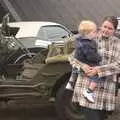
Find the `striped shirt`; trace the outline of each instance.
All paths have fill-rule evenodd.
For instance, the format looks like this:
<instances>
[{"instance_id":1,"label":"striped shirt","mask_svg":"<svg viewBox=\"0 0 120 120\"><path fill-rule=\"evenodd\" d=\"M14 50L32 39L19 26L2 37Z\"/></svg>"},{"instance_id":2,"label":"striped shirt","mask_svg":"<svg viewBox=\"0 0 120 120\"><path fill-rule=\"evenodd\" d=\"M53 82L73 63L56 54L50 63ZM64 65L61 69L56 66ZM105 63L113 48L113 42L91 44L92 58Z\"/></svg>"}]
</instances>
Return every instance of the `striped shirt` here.
<instances>
[{"instance_id":1,"label":"striped shirt","mask_svg":"<svg viewBox=\"0 0 120 120\"><path fill-rule=\"evenodd\" d=\"M76 82L74 91L72 101L74 102L78 102L80 106L86 107L88 108L102 110L102 109L106 110L111 111L115 109L115 88L116 78L116 74L119 73L120 69L120 40L117 38L113 36L112 36L108 39L103 39L100 35L95 38L97 39L95 39L98 45L98 51L102 58L102 63L101 61L100 66L96 66L100 69L101 72L98 73L98 76L101 77L105 77L105 80L103 84L103 82L99 82L97 86L97 87L94 92L95 98L95 103L91 103L86 100L83 95L83 91L88 87L88 79L86 75L84 74L79 74Z\"/></svg>"}]
</instances>

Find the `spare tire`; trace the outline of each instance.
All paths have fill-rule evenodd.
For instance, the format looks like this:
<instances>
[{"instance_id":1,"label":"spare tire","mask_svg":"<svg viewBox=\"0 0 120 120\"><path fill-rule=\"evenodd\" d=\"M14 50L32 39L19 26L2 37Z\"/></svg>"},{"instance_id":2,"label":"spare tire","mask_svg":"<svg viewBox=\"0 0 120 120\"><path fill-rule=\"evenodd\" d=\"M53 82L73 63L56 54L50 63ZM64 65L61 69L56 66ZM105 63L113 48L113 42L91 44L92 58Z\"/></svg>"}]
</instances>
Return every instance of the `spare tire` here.
<instances>
[{"instance_id":1,"label":"spare tire","mask_svg":"<svg viewBox=\"0 0 120 120\"><path fill-rule=\"evenodd\" d=\"M73 103L72 100L72 96L73 92L66 89L65 90L65 85L62 85L58 92L57 92L55 105L57 114L60 119L61 120L83 120L84 118L84 117L80 108L77 103Z\"/></svg>"}]
</instances>

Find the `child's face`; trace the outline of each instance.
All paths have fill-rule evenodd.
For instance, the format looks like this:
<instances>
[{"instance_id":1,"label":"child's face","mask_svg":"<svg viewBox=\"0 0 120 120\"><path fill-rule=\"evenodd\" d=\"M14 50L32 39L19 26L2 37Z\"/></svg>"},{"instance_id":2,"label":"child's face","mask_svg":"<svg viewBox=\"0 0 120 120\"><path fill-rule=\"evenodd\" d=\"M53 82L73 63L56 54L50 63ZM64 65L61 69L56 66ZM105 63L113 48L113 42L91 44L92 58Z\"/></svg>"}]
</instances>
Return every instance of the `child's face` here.
<instances>
[{"instance_id":1,"label":"child's face","mask_svg":"<svg viewBox=\"0 0 120 120\"><path fill-rule=\"evenodd\" d=\"M87 35L90 39L92 39L96 36L97 32L97 27L95 26L93 26L93 28L91 32Z\"/></svg>"}]
</instances>

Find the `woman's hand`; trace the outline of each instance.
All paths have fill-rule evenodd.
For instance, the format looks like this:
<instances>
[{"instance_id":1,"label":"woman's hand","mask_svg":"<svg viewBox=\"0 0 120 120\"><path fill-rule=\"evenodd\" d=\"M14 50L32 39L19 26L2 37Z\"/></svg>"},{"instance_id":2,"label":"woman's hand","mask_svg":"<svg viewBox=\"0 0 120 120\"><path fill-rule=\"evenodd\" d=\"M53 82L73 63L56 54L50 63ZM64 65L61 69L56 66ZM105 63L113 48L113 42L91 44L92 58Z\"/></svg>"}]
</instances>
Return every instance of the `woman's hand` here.
<instances>
[{"instance_id":1,"label":"woman's hand","mask_svg":"<svg viewBox=\"0 0 120 120\"><path fill-rule=\"evenodd\" d=\"M97 74L98 74L99 69L96 67L90 67L89 65L82 63L79 61L75 59L71 56L70 58L69 56L69 61L72 66L72 67L76 67L79 71L80 69L80 68L84 71L87 76L93 76Z\"/></svg>"},{"instance_id":2,"label":"woman's hand","mask_svg":"<svg viewBox=\"0 0 120 120\"><path fill-rule=\"evenodd\" d=\"M90 67L89 71L86 73L88 77L89 76L93 76L98 74L98 71L101 71L96 67Z\"/></svg>"},{"instance_id":3,"label":"woman's hand","mask_svg":"<svg viewBox=\"0 0 120 120\"><path fill-rule=\"evenodd\" d=\"M80 68L86 73L84 74L89 74L91 71L91 67L89 65L85 64Z\"/></svg>"}]
</instances>

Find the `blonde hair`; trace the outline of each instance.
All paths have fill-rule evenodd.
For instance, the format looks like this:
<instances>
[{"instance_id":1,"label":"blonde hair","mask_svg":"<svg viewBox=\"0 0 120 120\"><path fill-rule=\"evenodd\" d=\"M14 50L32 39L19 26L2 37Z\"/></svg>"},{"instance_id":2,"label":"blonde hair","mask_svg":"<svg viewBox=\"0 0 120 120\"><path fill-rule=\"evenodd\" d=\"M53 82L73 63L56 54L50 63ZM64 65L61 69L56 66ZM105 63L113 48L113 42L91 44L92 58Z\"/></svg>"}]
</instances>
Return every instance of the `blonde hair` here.
<instances>
[{"instance_id":1,"label":"blonde hair","mask_svg":"<svg viewBox=\"0 0 120 120\"><path fill-rule=\"evenodd\" d=\"M82 20L79 25L78 30L81 35L87 35L88 34L96 28L96 24L92 21L88 20Z\"/></svg>"}]
</instances>

